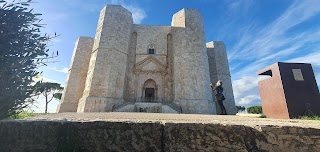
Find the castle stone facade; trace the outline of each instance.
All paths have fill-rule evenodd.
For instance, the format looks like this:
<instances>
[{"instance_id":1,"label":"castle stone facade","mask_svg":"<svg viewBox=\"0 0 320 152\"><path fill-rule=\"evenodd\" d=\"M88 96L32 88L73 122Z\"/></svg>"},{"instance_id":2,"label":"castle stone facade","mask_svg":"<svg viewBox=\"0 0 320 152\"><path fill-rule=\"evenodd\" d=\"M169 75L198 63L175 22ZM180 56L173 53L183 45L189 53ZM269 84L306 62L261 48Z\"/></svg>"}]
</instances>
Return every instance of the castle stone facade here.
<instances>
[{"instance_id":1,"label":"castle stone facade","mask_svg":"<svg viewBox=\"0 0 320 152\"><path fill-rule=\"evenodd\" d=\"M233 93L226 49L223 42L212 42L206 43L203 22L203 18L197 10L191 9L183 9L173 15L171 26L150 26L133 24L133 20L131 12L118 5L108 5L101 10L95 38L81 37L76 42L61 103L58 107L57 112L109 112L113 111L136 112L179 113L212 114L220 113L209 84L222 80L226 99L224 103L227 110L228 114L235 114L236 110Z\"/></svg>"}]
</instances>

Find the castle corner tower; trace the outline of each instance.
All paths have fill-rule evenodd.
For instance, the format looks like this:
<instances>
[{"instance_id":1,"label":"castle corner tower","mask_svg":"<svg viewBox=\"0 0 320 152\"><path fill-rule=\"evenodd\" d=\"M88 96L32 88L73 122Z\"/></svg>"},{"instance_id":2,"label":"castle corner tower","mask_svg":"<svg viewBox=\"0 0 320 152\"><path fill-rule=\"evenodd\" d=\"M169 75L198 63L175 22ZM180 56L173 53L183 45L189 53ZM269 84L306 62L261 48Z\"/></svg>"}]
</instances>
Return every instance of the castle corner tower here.
<instances>
[{"instance_id":1,"label":"castle corner tower","mask_svg":"<svg viewBox=\"0 0 320 152\"><path fill-rule=\"evenodd\" d=\"M196 10L192 9L183 9L173 15L172 22L173 32L174 64L174 87L175 103L180 105L185 113L196 113L215 114L216 112L214 104L213 106L212 92L209 85L210 84L209 69L208 59L207 54L206 45L203 22L203 18L200 13Z\"/></svg>"}]
</instances>

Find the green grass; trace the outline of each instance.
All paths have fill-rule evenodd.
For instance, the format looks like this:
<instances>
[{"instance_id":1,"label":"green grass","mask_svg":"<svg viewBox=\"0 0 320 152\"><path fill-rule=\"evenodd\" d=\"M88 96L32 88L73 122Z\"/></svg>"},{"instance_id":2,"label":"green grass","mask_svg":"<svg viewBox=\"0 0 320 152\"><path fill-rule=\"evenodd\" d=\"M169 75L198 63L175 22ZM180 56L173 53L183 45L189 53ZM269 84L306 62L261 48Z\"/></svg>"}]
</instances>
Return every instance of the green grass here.
<instances>
[{"instance_id":1,"label":"green grass","mask_svg":"<svg viewBox=\"0 0 320 152\"><path fill-rule=\"evenodd\" d=\"M261 118L267 118L266 115L262 114L258 117Z\"/></svg>"},{"instance_id":2,"label":"green grass","mask_svg":"<svg viewBox=\"0 0 320 152\"><path fill-rule=\"evenodd\" d=\"M27 112L23 112L16 115L10 116L9 119L24 119L30 117L42 115L47 115L44 113L37 113Z\"/></svg>"},{"instance_id":3,"label":"green grass","mask_svg":"<svg viewBox=\"0 0 320 152\"><path fill-rule=\"evenodd\" d=\"M294 119L308 120L320 120L320 116L300 116Z\"/></svg>"}]
</instances>

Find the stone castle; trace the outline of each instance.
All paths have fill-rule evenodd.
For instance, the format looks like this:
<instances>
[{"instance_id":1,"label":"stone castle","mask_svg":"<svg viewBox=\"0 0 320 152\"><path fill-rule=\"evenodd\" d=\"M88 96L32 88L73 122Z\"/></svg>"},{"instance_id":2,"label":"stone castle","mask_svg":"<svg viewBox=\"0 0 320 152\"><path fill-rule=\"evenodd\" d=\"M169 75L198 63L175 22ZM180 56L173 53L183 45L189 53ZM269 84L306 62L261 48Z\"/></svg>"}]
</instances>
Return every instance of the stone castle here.
<instances>
[{"instance_id":1,"label":"stone castle","mask_svg":"<svg viewBox=\"0 0 320 152\"><path fill-rule=\"evenodd\" d=\"M108 5L101 10L97 28L95 38L85 37L80 37L76 42L71 63L66 82L61 104L57 107L57 112L109 112L113 111L124 112L145 112L168 113L220 114L220 109L214 98L212 91L209 84L214 83L221 79L223 83L225 99L224 103L228 114L236 114L236 110L233 93L229 68L225 45L221 42L206 42L203 22L203 18L197 10L191 9L183 9L173 15L171 26L150 26L133 24L133 20L131 12L118 5Z\"/></svg>"}]
</instances>

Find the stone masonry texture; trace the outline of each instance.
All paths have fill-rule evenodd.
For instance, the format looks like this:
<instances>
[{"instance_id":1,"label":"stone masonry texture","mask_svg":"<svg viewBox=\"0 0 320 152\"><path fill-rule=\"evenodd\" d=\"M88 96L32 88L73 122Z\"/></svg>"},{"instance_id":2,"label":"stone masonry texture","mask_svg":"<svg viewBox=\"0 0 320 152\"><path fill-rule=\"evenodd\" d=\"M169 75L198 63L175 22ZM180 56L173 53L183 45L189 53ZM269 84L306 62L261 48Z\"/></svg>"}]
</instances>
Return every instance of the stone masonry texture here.
<instances>
[{"instance_id":1,"label":"stone masonry texture","mask_svg":"<svg viewBox=\"0 0 320 152\"><path fill-rule=\"evenodd\" d=\"M93 38L85 37L80 37L76 42L71 62L70 69L68 72L68 74L66 82L68 82L64 88L64 91L62 99L64 101L57 110L57 111L62 112L76 112L77 110L78 102L81 97L82 97L85 83L87 75L92 48L94 40Z\"/></svg>"},{"instance_id":2,"label":"stone masonry texture","mask_svg":"<svg viewBox=\"0 0 320 152\"><path fill-rule=\"evenodd\" d=\"M204 20L201 14L196 9L182 9L173 15L171 26L154 26L133 24L132 13L119 5L108 5L101 10L96 31L95 38L80 38L77 42L71 64L62 101L57 110L59 112L100 112L123 111L114 107L120 107L123 109L132 109L133 104L126 103L143 102L149 95L159 103L163 103L160 108L150 107L146 109L167 109L160 112L175 111L178 113L199 114L217 114L219 109L214 101L213 94L209 84L222 79L225 89L225 94L227 99L225 104L228 114L234 115L236 111L227 56L225 45L221 42L212 42L212 47L206 45L204 26ZM156 113L160 110L150 111ZM145 105L152 105L152 104L145 103Z\"/></svg>"},{"instance_id":3,"label":"stone masonry texture","mask_svg":"<svg viewBox=\"0 0 320 152\"><path fill-rule=\"evenodd\" d=\"M210 84L209 70L208 59L206 51L205 40L205 36L203 26L203 18L197 10L188 9L184 9L176 13L173 17L172 26L178 25L180 27L174 31L173 39L174 57L174 85L175 103L179 104L182 108L185 113L216 113L215 109L209 109L208 105L213 103L212 100L212 96L209 84Z\"/></svg>"},{"instance_id":4,"label":"stone masonry texture","mask_svg":"<svg viewBox=\"0 0 320 152\"><path fill-rule=\"evenodd\" d=\"M223 101L225 107L228 114L233 114L237 113L237 109L235 108L235 104L232 86L231 80L231 76L230 74L228 60L225 46L223 42L216 42L213 41L206 44L208 57L209 64L210 78L212 83L215 84L220 79L223 84L224 91L223 93L226 99L227 100ZM217 109L217 113L221 113L219 105L217 103L216 107ZM213 100L215 100L214 93L213 94Z\"/></svg>"},{"instance_id":5,"label":"stone masonry texture","mask_svg":"<svg viewBox=\"0 0 320 152\"><path fill-rule=\"evenodd\" d=\"M273 119L263 118L255 118L232 116L181 114L123 113L61 113L44 116L35 117L28 120L6 120L0 121L0 151L5 152L13 151L16 152L38 151L55 152L76 152L93 151L97 152L118 151L122 152L143 151L168 152L203 151L208 152L219 151L234 152L232 151L248 152L273 151L277 152L284 151L314 152L320 150L320 121L294 120Z\"/></svg>"}]
</instances>

